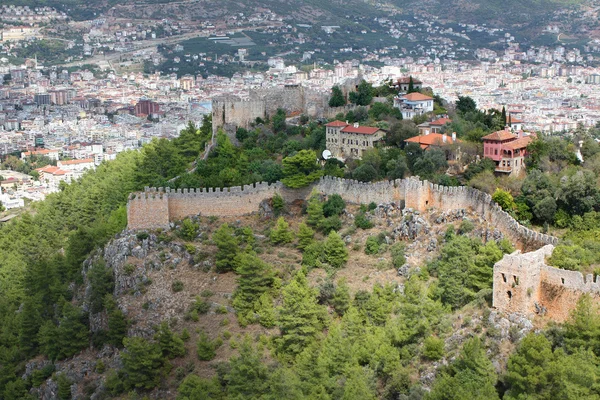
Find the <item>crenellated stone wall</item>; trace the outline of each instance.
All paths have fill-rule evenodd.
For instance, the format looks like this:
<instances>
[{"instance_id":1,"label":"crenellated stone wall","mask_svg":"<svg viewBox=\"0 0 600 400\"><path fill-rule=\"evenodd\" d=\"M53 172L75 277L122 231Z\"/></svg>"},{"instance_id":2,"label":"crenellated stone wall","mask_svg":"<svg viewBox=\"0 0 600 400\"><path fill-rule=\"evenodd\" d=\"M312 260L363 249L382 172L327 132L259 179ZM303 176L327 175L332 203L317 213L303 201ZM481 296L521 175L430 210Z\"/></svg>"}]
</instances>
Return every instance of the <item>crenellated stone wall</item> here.
<instances>
[{"instance_id":1,"label":"crenellated stone wall","mask_svg":"<svg viewBox=\"0 0 600 400\"><path fill-rule=\"evenodd\" d=\"M518 251L510 255L506 255L494 266L493 285L493 306L499 310L511 313L515 312L531 316L538 314L547 315L550 319L561 322L567 320L582 293L587 293L600 300L600 277L595 278L591 273L585 276L579 272L560 269L546 265L545 259L552 254L554 246L547 245L535 251L522 254Z\"/></svg>"},{"instance_id":2,"label":"crenellated stone wall","mask_svg":"<svg viewBox=\"0 0 600 400\"><path fill-rule=\"evenodd\" d=\"M423 211L431 208L445 211L462 208L472 210L509 237L521 250L536 249L547 244L558 244L558 239L549 235L541 234L522 226L493 202L490 195L469 187L444 187L414 178L368 183L332 177L324 177L311 187L300 189L289 189L279 182L271 184L259 183L238 187L211 189L179 189L147 188L145 192L132 194L128 206L128 225L130 229L147 229L168 227L170 221L179 220L191 215L239 216L257 211L260 202L273 196L278 192L288 203L297 200L306 200L313 188L326 195L339 194L348 202L357 204L366 203L395 203L401 206Z\"/></svg>"}]
</instances>

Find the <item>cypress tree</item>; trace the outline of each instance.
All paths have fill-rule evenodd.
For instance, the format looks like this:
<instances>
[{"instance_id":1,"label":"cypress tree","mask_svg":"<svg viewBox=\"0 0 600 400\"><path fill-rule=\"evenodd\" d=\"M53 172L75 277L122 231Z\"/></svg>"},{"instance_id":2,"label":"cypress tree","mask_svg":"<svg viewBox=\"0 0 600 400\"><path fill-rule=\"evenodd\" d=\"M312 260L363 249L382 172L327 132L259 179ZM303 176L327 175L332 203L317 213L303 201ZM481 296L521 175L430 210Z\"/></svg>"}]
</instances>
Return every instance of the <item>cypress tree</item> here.
<instances>
[{"instance_id":1,"label":"cypress tree","mask_svg":"<svg viewBox=\"0 0 600 400\"><path fill-rule=\"evenodd\" d=\"M409 76L408 92L408 93L412 93L415 92L414 86L414 82L412 76Z\"/></svg>"}]
</instances>

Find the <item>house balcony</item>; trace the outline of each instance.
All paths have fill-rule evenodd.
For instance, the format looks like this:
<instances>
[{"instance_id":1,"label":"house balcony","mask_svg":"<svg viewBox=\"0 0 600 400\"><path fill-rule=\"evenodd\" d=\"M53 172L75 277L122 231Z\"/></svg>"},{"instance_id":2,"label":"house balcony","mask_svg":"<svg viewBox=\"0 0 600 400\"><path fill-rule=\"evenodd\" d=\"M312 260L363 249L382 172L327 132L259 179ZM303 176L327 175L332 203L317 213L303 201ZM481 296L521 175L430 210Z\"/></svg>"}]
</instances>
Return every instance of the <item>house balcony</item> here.
<instances>
[{"instance_id":1,"label":"house balcony","mask_svg":"<svg viewBox=\"0 0 600 400\"><path fill-rule=\"evenodd\" d=\"M504 173L509 173L509 175L512 171L512 167L510 166L496 166L495 171L495 172Z\"/></svg>"}]
</instances>

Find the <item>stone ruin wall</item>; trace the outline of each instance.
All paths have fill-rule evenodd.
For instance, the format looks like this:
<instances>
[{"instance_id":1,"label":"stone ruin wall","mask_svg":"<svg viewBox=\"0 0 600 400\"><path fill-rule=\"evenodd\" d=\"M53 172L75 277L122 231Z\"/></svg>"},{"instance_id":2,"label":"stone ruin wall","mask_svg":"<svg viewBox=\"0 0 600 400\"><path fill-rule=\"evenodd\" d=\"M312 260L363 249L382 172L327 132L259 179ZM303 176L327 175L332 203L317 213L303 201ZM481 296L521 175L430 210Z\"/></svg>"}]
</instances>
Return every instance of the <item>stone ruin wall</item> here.
<instances>
[{"instance_id":1,"label":"stone ruin wall","mask_svg":"<svg viewBox=\"0 0 600 400\"><path fill-rule=\"evenodd\" d=\"M568 319L580 296L585 293L591 294L596 300L600 300L600 276L595 279L592 274L584 275L577 271L564 270L546 265L545 258L550 256L555 246L551 245L546 245L536 251L522 254L518 252L506 256L494 266L493 285L493 306L499 310L506 312L523 314L532 317L536 315L545 315L552 320L562 322Z\"/></svg>"},{"instance_id":2,"label":"stone ruin wall","mask_svg":"<svg viewBox=\"0 0 600 400\"><path fill-rule=\"evenodd\" d=\"M248 99L242 99L234 95L215 97L212 102L212 111L213 133L222 127L228 134L234 134L238 127L249 129L251 123L255 121L257 117L263 118L274 115L279 107L284 109L288 115L293 114L304 114L316 118L332 118L340 112L347 112L356 107L352 105L341 107L331 108L328 104L330 96L330 92L323 92L297 85L292 85L281 88L263 88L250 91ZM355 90L362 77L347 79L340 87L345 94Z\"/></svg>"},{"instance_id":3,"label":"stone ruin wall","mask_svg":"<svg viewBox=\"0 0 600 400\"><path fill-rule=\"evenodd\" d=\"M556 321L565 321L582 293L589 293L600 300L600 276L595 279L591 274L584 276L579 272L559 269L545 265L545 258L551 255L558 238L538 233L522 226L492 201L491 196L476 189L464 187L444 187L414 178L368 183L332 177L323 177L320 181L309 187L301 189L289 189L279 182L271 184L259 183L237 187L213 189L178 189L148 188L143 192L131 194L128 207L128 229L168 229L171 222L193 215L218 216L242 216L258 211L259 203L279 193L288 204L297 200L306 200L313 189L327 195L338 194L348 202L357 204L376 203L395 203L400 206L422 211L432 208L442 211L467 209L479 215L491 225L499 230L522 250L539 249L528 253L516 252L506 256L494 266L493 279L493 306L501 311L521 313L529 316L544 314Z\"/></svg>"},{"instance_id":4,"label":"stone ruin wall","mask_svg":"<svg viewBox=\"0 0 600 400\"><path fill-rule=\"evenodd\" d=\"M399 205L422 211L432 208L444 211L459 209L469 209L480 215L513 241L519 249L525 250L538 248L547 244L557 244L557 238L535 232L522 226L492 201L491 196L472 188L439 186L414 178L368 183L332 177L324 177L311 187L302 189L289 189L279 182L273 184L259 183L238 187L211 189L148 189L142 193L133 194L128 204L128 225L130 229L167 228L170 222L192 215L239 216L257 211L260 202L278 193L288 202L307 199L312 188L327 195L338 194L348 202L357 204L373 202L377 204L394 202Z\"/></svg>"}]
</instances>

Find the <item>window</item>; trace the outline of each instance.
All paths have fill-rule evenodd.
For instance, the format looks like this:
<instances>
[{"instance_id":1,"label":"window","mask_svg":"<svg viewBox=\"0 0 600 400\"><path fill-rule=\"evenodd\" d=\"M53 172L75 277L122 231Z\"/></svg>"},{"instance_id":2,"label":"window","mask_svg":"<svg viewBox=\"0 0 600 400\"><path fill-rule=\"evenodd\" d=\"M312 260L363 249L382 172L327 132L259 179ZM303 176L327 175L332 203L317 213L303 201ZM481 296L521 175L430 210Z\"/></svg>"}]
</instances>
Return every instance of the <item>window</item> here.
<instances>
[{"instance_id":1,"label":"window","mask_svg":"<svg viewBox=\"0 0 600 400\"><path fill-rule=\"evenodd\" d=\"M507 291L507 295L509 300L513 299L512 298L512 293L511 291Z\"/></svg>"},{"instance_id":2,"label":"window","mask_svg":"<svg viewBox=\"0 0 600 400\"><path fill-rule=\"evenodd\" d=\"M494 155L498 155L498 149L495 149L494 151Z\"/></svg>"},{"instance_id":3,"label":"window","mask_svg":"<svg viewBox=\"0 0 600 400\"><path fill-rule=\"evenodd\" d=\"M507 281L506 275L503 273L501 274L504 282L506 283Z\"/></svg>"},{"instance_id":4,"label":"window","mask_svg":"<svg viewBox=\"0 0 600 400\"><path fill-rule=\"evenodd\" d=\"M519 278L517 276L513 275L513 280L515 285L519 285Z\"/></svg>"}]
</instances>

